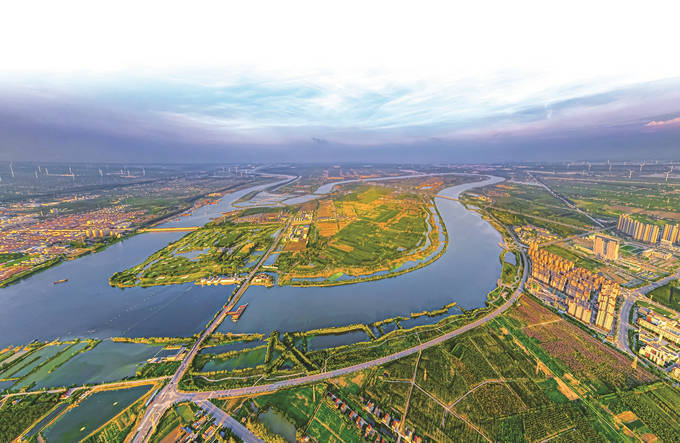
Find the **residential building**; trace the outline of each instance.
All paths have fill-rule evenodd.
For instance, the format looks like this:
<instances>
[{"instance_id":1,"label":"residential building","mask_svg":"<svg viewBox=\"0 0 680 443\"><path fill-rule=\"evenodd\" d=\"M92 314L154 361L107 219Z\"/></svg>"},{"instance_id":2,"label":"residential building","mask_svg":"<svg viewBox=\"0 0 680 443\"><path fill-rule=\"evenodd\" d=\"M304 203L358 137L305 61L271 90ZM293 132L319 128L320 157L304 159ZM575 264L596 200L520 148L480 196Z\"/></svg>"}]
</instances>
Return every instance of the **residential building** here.
<instances>
[{"instance_id":1,"label":"residential building","mask_svg":"<svg viewBox=\"0 0 680 443\"><path fill-rule=\"evenodd\" d=\"M604 235L598 234L594 236L594 244L593 251L598 258L603 258L609 260L617 260L619 256L619 241L612 238Z\"/></svg>"}]
</instances>

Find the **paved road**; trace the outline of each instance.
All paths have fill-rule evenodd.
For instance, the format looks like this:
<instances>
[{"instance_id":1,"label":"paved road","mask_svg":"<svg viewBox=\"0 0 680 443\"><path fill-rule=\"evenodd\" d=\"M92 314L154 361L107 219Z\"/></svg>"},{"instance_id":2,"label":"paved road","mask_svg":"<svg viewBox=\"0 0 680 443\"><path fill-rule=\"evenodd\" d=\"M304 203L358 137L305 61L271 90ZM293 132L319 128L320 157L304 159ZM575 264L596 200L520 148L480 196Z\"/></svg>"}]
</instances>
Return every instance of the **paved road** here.
<instances>
[{"instance_id":1,"label":"paved road","mask_svg":"<svg viewBox=\"0 0 680 443\"><path fill-rule=\"evenodd\" d=\"M657 288L665 285L670 282L674 280L680 279L680 270L676 272L676 273L659 280L655 282L650 283L643 287L637 289L636 292L641 296L645 295Z\"/></svg>"},{"instance_id":2,"label":"paved road","mask_svg":"<svg viewBox=\"0 0 680 443\"><path fill-rule=\"evenodd\" d=\"M244 426L222 410L209 401L205 400L196 400L195 403L202 409L215 418L215 424L219 427L227 427L246 443L260 443L264 441L260 439Z\"/></svg>"},{"instance_id":3,"label":"paved road","mask_svg":"<svg viewBox=\"0 0 680 443\"><path fill-rule=\"evenodd\" d=\"M402 358L438 345L452 338L469 331L486 323L506 311L517 299L521 294L528 275L528 266L525 265L523 274L522 279L517 289L507 301L497 309L483 317L441 336L408 349L383 357L351 366L334 370L263 385L239 388L192 393L186 393L196 399L202 399L245 396L275 391L279 389L286 388L303 384L319 382L327 379L334 378L387 363ZM525 264L528 263L525 251L521 250Z\"/></svg>"},{"instance_id":4,"label":"paved road","mask_svg":"<svg viewBox=\"0 0 680 443\"><path fill-rule=\"evenodd\" d=\"M604 227L604 225L598 220L594 218L579 208L573 203L568 199L552 189L540 179L536 178L533 174L529 172L529 176L531 177L539 183L552 195L556 198L560 200L564 203L570 208L580 213L588 218L596 225L600 227Z\"/></svg>"},{"instance_id":5,"label":"paved road","mask_svg":"<svg viewBox=\"0 0 680 443\"><path fill-rule=\"evenodd\" d=\"M229 303L225 305L218 315L196 341L167 385L158 393L149 406L141 422L133 441L136 443L146 441L150 436L167 408L181 399L178 393L178 384L198 352L200 346L205 339L212 334L234 307L248 287L251 280L258 271L261 265L266 261L269 256L276 248L290 225L290 222L285 228L281 229L277 237L271 246L254 267L248 275L241 286L234 295Z\"/></svg>"},{"instance_id":6,"label":"paved road","mask_svg":"<svg viewBox=\"0 0 680 443\"><path fill-rule=\"evenodd\" d=\"M630 326L628 321L631 309L635 302L636 298L633 294L624 295L624 302L619 313L617 330L618 330L616 344L618 349L623 351L632 356L634 355L629 346L628 333Z\"/></svg>"},{"instance_id":7,"label":"paved road","mask_svg":"<svg viewBox=\"0 0 680 443\"><path fill-rule=\"evenodd\" d=\"M119 389L141 385L151 384L171 377L169 376L162 376L162 377L134 380L120 381L116 382L104 383L96 385L84 385L71 388L58 388L47 390L40 390L24 392L17 392L0 395L0 398L40 394L49 393L64 393L68 391L74 392L79 390L88 389L93 389L97 390L106 389Z\"/></svg>"},{"instance_id":8,"label":"paved road","mask_svg":"<svg viewBox=\"0 0 680 443\"><path fill-rule=\"evenodd\" d=\"M490 321L510 308L521 294L529 272L529 261L521 244L513 232L509 231L517 244L522 255L524 267L524 272L518 287L509 299L502 305L495 310L480 318L455 330L426 342L390 355L355 365L334 370L257 386L200 392L182 392L178 390L178 384L197 352L201 344L217 327L226 316L226 312L232 308L259 267L278 244L284 233L283 229L270 249L263 256L229 304L202 334L185 358L177 371L170 381L157 395L150 404L138 428L133 441L137 443L147 441L166 410L175 403L182 401L190 401L199 402L214 398L237 397L275 391L284 388L326 380L388 363L441 344L450 339L469 331Z\"/></svg>"},{"instance_id":9,"label":"paved road","mask_svg":"<svg viewBox=\"0 0 680 443\"><path fill-rule=\"evenodd\" d=\"M630 312L636 300L641 299L654 305L656 305L664 309L669 310L669 308L659 304L645 295L657 288L662 286L672 281L680 278L680 270L674 274L640 288L639 288L624 298L624 303L621 308L618 319L617 348L631 355L635 355L629 347L628 336L628 331L631 327L628 321Z\"/></svg>"},{"instance_id":10,"label":"paved road","mask_svg":"<svg viewBox=\"0 0 680 443\"><path fill-rule=\"evenodd\" d=\"M558 221L544 217L534 215L524 212L516 211L509 209L491 205L488 207L501 212L506 212L518 215L525 217L545 221L554 224L572 228L578 230L582 230L587 229L582 226L578 226Z\"/></svg>"}]
</instances>

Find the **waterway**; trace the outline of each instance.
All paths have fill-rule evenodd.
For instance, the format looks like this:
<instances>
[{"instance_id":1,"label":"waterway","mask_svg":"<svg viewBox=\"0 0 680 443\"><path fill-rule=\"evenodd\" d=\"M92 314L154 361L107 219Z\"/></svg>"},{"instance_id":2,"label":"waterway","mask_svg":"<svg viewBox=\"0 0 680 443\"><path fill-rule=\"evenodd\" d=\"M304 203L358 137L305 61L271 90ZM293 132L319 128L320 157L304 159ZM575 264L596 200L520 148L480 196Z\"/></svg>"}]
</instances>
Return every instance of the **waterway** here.
<instances>
[{"instance_id":1,"label":"waterway","mask_svg":"<svg viewBox=\"0 0 680 443\"><path fill-rule=\"evenodd\" d=\"M203 287L192 284L120 289L109 286L108 279L112 274L144 261L150 254L183 236L184 232L165 232L138 235L111 246L104 251L67 262L0 290L0 347L25 344L35 339L48 340L56 338L130 336L189 336L201 330L226 300L234 287ZM446 252L439 260L424 268L398 277L356 284L323 288L251 286L240 302L250 304L238 323L224 322L220 331L268 333L273 330L288 331L304 330L362 322L372 322L395 316L436 309L453 301L466 309L483 306L488 292L493 289L500 272L500 235L476 213L467 210L457 201L438 198L437 204L451 240ZM199 226L233 208L232 203L250 192L271 187L272 182L228 194L216 204L202 207L190 215L165 223L161 227ZM498 182L503 179L492 177L483 181L454 186L444 190L439 194L455 198L467 189ZM325 184L315 194L329 192L333 187ZM54 285L52 281L67 278L67 283Z\"/></svg>"},{"instance_id":2,"label":"waterway","mask_svg":"<svg viewBox=\"0 0 680 443\"><path fill-rule=\"evenodd\" d=\"M112 274L143 262L152 253L184 236L187 232L162 232L137 235L115 244L103 251L63 263L0 290L0 349L10 344L23 345L35 339L45 340L81 337L103 338L115 336L188 336L200 331L224 303L233 290L231 286L200 287L192 284L120 289L109 286L108 279ZM204 206L192 212L190 216L178 217L158 227L181 227L202 225L225 212L233 210L232 203L253 190L264 189L273 185L268 183L227 194L217 204ZM59 279L68 279L66 283L52 284ZM286 183L287 179L276 183Z\"/></svg>"},{"instance_id":3,"label":"waterway","mask_svg":"<svg viewBox=\"0 0 680 443\"><path fill-rule=\"evenodd\" d=\"M359 323L369 323L401 315L408 316L412 313L435 310L454 301L466 310L484 306L488 292L494 289L501 270L501 264L499 260L501 235L477 213L466 209L460 202L437 197L436 203L448 232L450 240L447 251L437 261L423 268L397 277L355 284L326 287L272 287L252 286L244 295L240 303L249 303L246 313L236 323L224 322L218 330L222 332L250 333L257 332L267 334L273 330L286 331L297 331ZM468 189L500 182L501 178L491 177L483 181L464 184L446 188L439 195L455 198ZM328 192L332 188L328 187L322 190Z\"/></svg>"}]
</instances>

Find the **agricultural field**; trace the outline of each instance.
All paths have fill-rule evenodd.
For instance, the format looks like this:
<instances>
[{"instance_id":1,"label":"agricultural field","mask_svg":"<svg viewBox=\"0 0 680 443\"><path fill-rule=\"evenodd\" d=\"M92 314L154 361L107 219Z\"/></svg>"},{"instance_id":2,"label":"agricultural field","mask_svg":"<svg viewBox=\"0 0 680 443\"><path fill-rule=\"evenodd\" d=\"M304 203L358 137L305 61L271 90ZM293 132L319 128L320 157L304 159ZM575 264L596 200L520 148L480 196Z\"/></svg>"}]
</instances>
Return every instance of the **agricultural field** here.
<instances>
[{"instance_id":1,"label":"agricultural field","mask_svg":"<svg viewBox=\"0 0 680 443\"><path fill-rule=\"evenodd\" d=\"M110 285L122 287L160 285L193 282L203 278L221 275L231 275L246 271L273 242L275 233L281 228L281 224L273 223L258 224L248 223L235 223L224 220L223 221L210 223L151 255L143 262L133 267L115 274L110 279Z\"/></svg>"},{"instance_id":2,"label":"agricultural field","mask_svg":"<svg viewBox=\"0 0 680 443\"><path fill-rule=\"evenodd\" d=\"M658 383L626 392L618 392L603 396L600 400L606 406L619 422L639 438L644 440L655 434L661 441L680 441L680 394L677 390L663 383Z\"/></svg>"},{"instance_id":3,"label":"agricultural field","mask_svg":"<svg viewBox=\"0 0 680 443\"><path fill-rule=\"evenodd\" d=\"M196 414L199 410L198 406L193 403L179 403L168 409L160 420L155 432L150 438L150 442L155 443L159 442L164 439L171 436L179 436L181 432L179 428L190 424L194 421Z\"/></svg>"},{"instance_id":4,"label":"agricultural field","mask_svg":"<svg viewBox=\"0 0 680 443\"><path fill-rule=\"evenodd\" d=\"M351 410L375 424L389 437L397 427L402 432L409 430L429 441L541 441L547 439L562 441L632 441L634 436L646 440L657 437L662 441L677 441L680 421L677 413L680 397L677 391L643 368L633 366L631 360L594 338L581 328L547 309L528 296L524 296L508 313L481 327L422 352L384 365L313 386L293 389L253 399L253 408L232 404L228 411L249 415L249 411L272 407L294 425L297 431L320 441L361 441L349 433L358 429L350 426L349 415ZM321 392L332 392L350 408L343 413L333 402L319 399Z\"/></svg>"},{"instance_id":5,"label":"agricultural field","mask_svg":"<svg viewBox=\"0 0 680 443\"><path fill-rule=\"evenodd\" d=\"M605 394L620 390L630 389L655 381L657 377L640 367L633 367L629 358L610 347L604 345L590 334L553 313L530 297L522 297L522 303L513 310L511 316L503 316L500 320L508 329L515 330L521 329L525 338L521 343L528 348L551 358L551 370L560 375L570 374L566 377L575 377L579 382L579 391Z\"/></svg>"},{"instance_id":6,"label":"agricultural field","mask_svg":"<svg viewBox=\"0 0 680 443\"><path fill-rule=\"evenodd\" d=\"M460 183L469 179L452 176L391 181L379 184L341 184L326 197L292 206L272 208L260 207L247 208L213 221L149 256L145 261L111 276L110 285L121 287L146 286L187 283L218 276L238 275L247 272L270 246L285 222L290 222L274 261L266 263L265 270L278 273L279 285L315 285L344 284L363 279L377 279L417 269L436 260L443 251L446 233L432 199L438 190L447 185Z\"/></svg>"},{"instance_id":7,"label":"agricultural field","mask_svg":"<svg viewBox=\"0 0 680 443\"><path fill-rule=\"evenodd\" d=\"M405 192L387 185L367 184L343 185L331 198L319 200L314 220L311 225L305 249L281 253L276 264L281 275L280 284L320 284L336 281L340 276L357 277L367 276L382 271L394 271L408 261L427 260L440 246L438 215L433 208L425 191Z\"/></svg>"},{"instance_id":8,"label":"agricultural field","mask_svg":"<svg viewBox=\"0 0 680 443\"><path fill-rule=\"evenodd\" d=\"M275 430L262 419L262 412L267 411L275 413L287 423L293 426L299 442L302 436L307 435L317 441L350 442L358 442L363 441L355 424L350 421L347 414L343 414L329 398L328 393L338 388L326 383L318 383L313 385L282 390L275 393L256 397L239 401L235 400L217 400L213 402L237 419L252 426L252 423L258 423L267 428L269 433L276 434ZM261 428L258 426L253 429Z\"/></svg>"},{"instance_id":9,"label":"agricultural field","mask_svg":"<svg viewBox=\"0 0 680 443\"><path fill-rule=\"evenodd\" d=\"M485 208L492 215L506 225L513 226L533 225L547 230L562 237L566 237L581 233L592 227L592 221L582 214L566 206L564 202L553 196L543 187L536 185L529 185L511 182L505 182L499 184L478 189L473 192L466 194L465 198L475 205Z\"/></svg>"},{"instance_id":10,"label":"agricultural field","mask_svg":"<svg viewBox=\"0 0 680 443\"><path fill-rule=\"evenodd\" d=\"M614 219L623 213L634 213L654 219L664 219L675 222L680 221L680 188L677 184L651 181L612 179L604 177L589 177L585 178L557 177L543 177L544 181L553 189L571 200L581 208L596 216Z\"/></svg>"},{"instance_id":11,"label":"agricultural field","mask_svg":"<svg viewBox=\"0 0 680 443\"><path fill-rule=\"evenodd\" d=\"M22 398L17 401L11 399L4 402L0 408L0 442L9 442L13 440L17 437L34 422L47 413L59 403L59 394L38 394L26 398Z\"/></svg>"},{"instance_id":12,"label":"agricultural field","mask_svg":"<svg viewBox=\"0 0 680 443\"><path fill-rule=\"evenodd\" d=\"M316 441L343 442L362 441L361 436L355 426L350 422L327 400L323 400L313 419L307 429L307 434Z\"/></svg>"}]
</instances>

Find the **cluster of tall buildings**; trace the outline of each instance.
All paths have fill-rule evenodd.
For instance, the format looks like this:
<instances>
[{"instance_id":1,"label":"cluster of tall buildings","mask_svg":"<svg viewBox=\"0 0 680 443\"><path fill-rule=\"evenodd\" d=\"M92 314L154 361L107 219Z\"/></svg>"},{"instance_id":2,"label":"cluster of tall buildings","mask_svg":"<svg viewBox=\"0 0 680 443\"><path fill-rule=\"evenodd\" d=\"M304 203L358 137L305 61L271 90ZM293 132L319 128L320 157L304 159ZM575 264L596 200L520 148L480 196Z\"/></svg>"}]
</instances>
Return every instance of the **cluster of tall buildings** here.
<instances>
[{"instance_id":1,"label":"cluster of tall buildings","mask_svg":"<svg viewBox=\"0 0 680 443\"><path fill-rule=\"evenodd\" d=\"M577 266L572 262L538 247L534 242L529 249L529 255L532 265L532 278L537 281L566 295L566 307L568 314L588 324L593 324L598 328L607 332L611 331L615 315L616 300L621 293L621 288L617 283L583 268Z\"/></svg>"},{"instance_id":2,"label":"cluster of tall buildings","mask_svg":"<svg viewBox=\"0 0 680 443\"><path fill-rule=\"evenodd\" d=\"M618 259L619 255L619 243L617 240L607 236L598 234L594 236L594 240L593 251L597 258L603 258L609 260L614 260Z\"/></svg>"},{"instance_id":3,"label":"cluster of tall buildings","mask_svg":"<svg viewBox=\"0 0 680 443\"><path fill-rule=\"evenodd\" d=\"M671 245L680 241L680 226L667 224L661 228L657 225L642 222L635 220L628 215L622 214L618 218L617 230L630 236L639 241L649 243L656 243L661 242L662 244Z\"/></svg>"}]
</instances>

